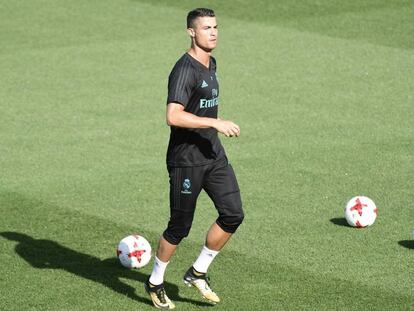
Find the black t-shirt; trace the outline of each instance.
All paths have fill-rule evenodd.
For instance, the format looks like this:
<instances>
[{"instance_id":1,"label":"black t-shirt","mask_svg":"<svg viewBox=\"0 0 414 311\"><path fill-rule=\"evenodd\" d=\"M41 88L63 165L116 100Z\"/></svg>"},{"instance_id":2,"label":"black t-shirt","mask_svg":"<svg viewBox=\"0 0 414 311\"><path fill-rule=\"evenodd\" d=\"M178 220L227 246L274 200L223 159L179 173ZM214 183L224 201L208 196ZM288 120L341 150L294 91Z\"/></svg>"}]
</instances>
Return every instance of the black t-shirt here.
<instances>
[{"instance_id":1,"label":"black t-shirt","mask_svg":"<svg viewBox=\"0 0 414 311\"><path fill-rule=\"evenodd\" d=\"M167 103L178 103L184 106L185 111L200 117L204 117L217 118L218 113L219 95L219 87L216 74L216 62L214 58L210 57L209 69L203 65L186 52L177 62L169 75ZM180 128L172 126L167 154L167 166L197 166L209 164L224 157L225 152L218 137L217 130L213 128L197 129Z\"/></svg>"}]
</instances>

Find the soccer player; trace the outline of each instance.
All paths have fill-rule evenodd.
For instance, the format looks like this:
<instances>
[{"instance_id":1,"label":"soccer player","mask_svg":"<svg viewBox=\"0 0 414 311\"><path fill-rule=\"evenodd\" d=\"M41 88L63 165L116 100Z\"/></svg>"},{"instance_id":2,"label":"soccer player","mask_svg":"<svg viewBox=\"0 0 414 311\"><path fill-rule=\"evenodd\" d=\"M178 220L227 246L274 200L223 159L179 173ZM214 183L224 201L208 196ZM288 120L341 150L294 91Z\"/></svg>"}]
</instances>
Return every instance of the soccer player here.
<instances>
[{"instance_id":1,"label":"soccer player","mask_svg":"<svg viewBox=\"0 0 414 311\"><path fill-rule=\"evenodd\" d=\"M211 289L207 271L213 260L242 222L244 217L238 184L232 167L229 163L218 136L218 132L228 137L236 137L240 135L240 127L231 121L218 119L219 87L216 72L216 60L210 55L217 44L218 28L214 11L200 7L188 13L187 20L187 32L191 40L191 47L177 62L169 75L166 120L171 129L169 144L167 154L167 166L170 184L170 220L160 239L152 272L145 285L146 290L157 308L171 309L175 307L167 295L163 285L165 270L178 245L189 233L192 223L198 196L202 189L210 196L218 212L218 217L208 230L205 243L197 259L184 275L183 279L185 283L198 289L203 297L214 304L220 301L217 294Z\"/></svg>"}]
</instances>

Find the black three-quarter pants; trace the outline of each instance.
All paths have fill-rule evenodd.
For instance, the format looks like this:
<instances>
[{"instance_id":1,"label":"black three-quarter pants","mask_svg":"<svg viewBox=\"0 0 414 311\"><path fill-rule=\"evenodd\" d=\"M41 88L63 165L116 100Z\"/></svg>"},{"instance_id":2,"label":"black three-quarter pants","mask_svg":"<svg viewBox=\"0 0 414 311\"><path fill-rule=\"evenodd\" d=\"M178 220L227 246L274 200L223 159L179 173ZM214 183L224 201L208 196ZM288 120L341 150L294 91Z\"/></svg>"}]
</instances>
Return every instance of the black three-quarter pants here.
<instances>
[{"instance_id":1,"label":"black three-quarter pants","mask_svg":"<svg viewBox=\"0 0 414 311\"><path fill-rule=\"evenodd\" d=\"M192 223L196 206L197 198L203 188L212 200L218 212L217 225L221 227L225 232L234 233L243 220L244 216L238 183L232 167L228 162L227 157L208 165L193 167L168 167L170 182L170 218L167 229L163 233L164 238L171 244L178 245L182 239L188 236Z\"/></svg>"}]
</instances>

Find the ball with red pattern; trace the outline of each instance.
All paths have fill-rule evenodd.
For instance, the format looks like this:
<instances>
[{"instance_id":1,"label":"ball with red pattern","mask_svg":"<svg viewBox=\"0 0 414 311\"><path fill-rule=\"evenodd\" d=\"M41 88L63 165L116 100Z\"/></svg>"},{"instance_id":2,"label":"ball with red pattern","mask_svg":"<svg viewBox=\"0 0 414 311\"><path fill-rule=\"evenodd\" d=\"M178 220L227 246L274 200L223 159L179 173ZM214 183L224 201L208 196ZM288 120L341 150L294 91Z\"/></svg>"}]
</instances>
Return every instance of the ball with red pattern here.
<instances>
[{"instance_id":1,"label":"ball with red pattern","mask_svg":"<svg viewBox=\"0 0 414 311\"><path fill-rule=\"evenodd\" d=\"M119 243L117 250L117 255L122 265L127 268L139 268L143 267L148 264L151 258L151 253L152 249L148 241L142 236L134 234L136 235L130 235L122 239Z\"/></svg>"},{"instance_id":2,"label":"ball with red pattern","mask_svg":"<svg viewBox=\"0 0 414 311\"><path fill-rule=\"evenodd\" d=\"M371 225L375 222L378 212L378 210L374 202L369 198L365 196L355 196L347 202L345 209L345 217L348 224L353 227L363 228Z\"/></svg>"}]
</instances>

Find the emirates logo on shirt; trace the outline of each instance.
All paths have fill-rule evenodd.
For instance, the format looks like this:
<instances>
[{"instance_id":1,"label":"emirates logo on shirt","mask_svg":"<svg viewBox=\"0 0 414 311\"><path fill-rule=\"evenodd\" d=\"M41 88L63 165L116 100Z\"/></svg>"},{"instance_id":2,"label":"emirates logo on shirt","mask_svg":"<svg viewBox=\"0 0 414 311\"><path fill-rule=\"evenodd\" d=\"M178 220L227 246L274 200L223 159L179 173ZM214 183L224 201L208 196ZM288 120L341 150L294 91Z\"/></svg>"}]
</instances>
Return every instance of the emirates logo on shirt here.
<instances>
[{"instance_id":1,"label":"emirates logo on shirt","mask_svg":"<svg viewBox=\"0 0 414 311\"><path fill-rule=\"evenodd\" d=\"M219 102L219 98L217 97L215 97L211 99L200 99L200 109L210 108L213 107L218 106Z\"/></svg>"}]
</instances>

